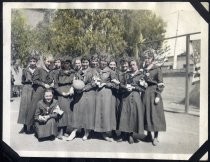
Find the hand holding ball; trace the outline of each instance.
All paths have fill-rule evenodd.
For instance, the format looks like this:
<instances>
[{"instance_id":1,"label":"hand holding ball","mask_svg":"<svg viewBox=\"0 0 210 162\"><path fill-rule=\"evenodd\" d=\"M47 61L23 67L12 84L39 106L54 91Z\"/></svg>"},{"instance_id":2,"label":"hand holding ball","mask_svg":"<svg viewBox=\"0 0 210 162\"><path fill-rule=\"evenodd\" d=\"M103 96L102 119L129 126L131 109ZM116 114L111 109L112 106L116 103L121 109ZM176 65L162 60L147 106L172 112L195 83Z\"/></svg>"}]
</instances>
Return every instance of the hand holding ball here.
<instances>
[{"instance_id":1,"label":"hand holding ball","mask_svg":"<svg viewBox=\"0 0 210 162\"><path fill-rule=\"evenodd\" d=\"M75 90L83 90L83 89L85 86L84 82L81 80L74 80L72 85Z\"/></svg>"}]
</instances>

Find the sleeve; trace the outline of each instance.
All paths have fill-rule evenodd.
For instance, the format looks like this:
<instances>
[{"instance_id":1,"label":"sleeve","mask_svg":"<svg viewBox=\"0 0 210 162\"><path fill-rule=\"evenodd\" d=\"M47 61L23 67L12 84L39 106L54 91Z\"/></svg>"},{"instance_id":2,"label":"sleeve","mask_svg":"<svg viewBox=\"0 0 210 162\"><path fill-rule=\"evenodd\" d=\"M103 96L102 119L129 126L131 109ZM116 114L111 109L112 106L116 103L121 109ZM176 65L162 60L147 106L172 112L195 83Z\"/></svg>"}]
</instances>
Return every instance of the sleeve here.
<instances>
[{"instance_id":1,"label":"sleeve","mask_svg":"<svg viewBox=\"0 0 210 162\"><path fill-rule=\"evenodd\" d=\"M94 85L92 81L93 75L92 73L88 72L86 76L87 80L86 79L86 84L83 90L83 91L87 91L85 92L92 90L90 89L94 88Z\"/></svg>"},{"instance_id":2,"label":"sleeve","mask_svg":"<svg viewBox=\"0 0 210 162\"><path fill-rule=\"evenodd\" d=\"M26 78L26 70L24 69L22 70L22 74L21 83L24 84L25 84Z\"/></svg>"},{"instance_id":3,"label":"sleeve","mask_svg":"<svg viewBox=\"0 0 210 162\"><path fill-rule=\"evenodd\" d=\"M114 72L110 70L109 74L110 72L110 82L107 82L105 87L115 89L119 89L119 85L115 84L117 83L115 83L111 81L115 79L118 80L118 78L116 74L115 72L114 74Z\"/></svg>"},{"instance_id":4,"label":"sleeve","mask_svg":"<svg viewBox=\"0 0 210 162\"><path fill-rule=\"evenodd\" d=\"M34 116L35 121L39 121L39 116L41 113L40 107L40 103L38 101L36 109Z\"/></svg>"},{"instance_id":5,"label":"sleeve","mask_svg":"<svg viewBox=\"0 0 210 162\"><path fill-rule=\"evenodd\" d=\"M58 107L58 102L56 100L56 103L53 109L50 114L49 113L50 118L57 118L58 117L58 113L54 112L55 109L60 109L59 105Z\"/></svg>"},{"instance_id":6,"label":"sleeve","mask_svg":"<svg viewBox=\"0 0 210 162\"><path fill-rule=\"evenodd\" d=\"M165 86L163 82L163 77L161 68L158 68L157 73L157 91L160 93L163 91Z\"/></svg>"},{"instance_id":7,"label":"sleeve","mask_svg":"<svg viewBox=\"0 0 210 162\"><path fill-rule=\"evenodd\" d=\"M43 86L44 88L44 84L40 79L41 75L40 77L41 74L39 73L41 73L40 69L38 69L34 71L34 75L32 77L32 81L34 85L35 85Z\"/></svg>"}]
</instances>

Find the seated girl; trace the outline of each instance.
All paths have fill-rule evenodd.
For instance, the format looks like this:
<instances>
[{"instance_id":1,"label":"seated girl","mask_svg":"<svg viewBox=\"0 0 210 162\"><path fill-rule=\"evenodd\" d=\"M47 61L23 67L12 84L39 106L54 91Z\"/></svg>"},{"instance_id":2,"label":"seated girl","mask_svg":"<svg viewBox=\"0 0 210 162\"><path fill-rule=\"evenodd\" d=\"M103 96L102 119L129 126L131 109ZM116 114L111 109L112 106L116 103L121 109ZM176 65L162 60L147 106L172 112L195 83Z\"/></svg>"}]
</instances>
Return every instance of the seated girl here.
<instances>
[{"instance_id":1,"label":"seated girl","mask_svg":"<svg viewBox=\"0 0 210 162\"><path fill-rule=\"evenodd\" d=\"M44 93L44 95L43 99L38 102L34 118L35 118L35 134L39 141L47 140L54 140L57 135L57 122L59 115L60 115L64 112L59 108L57 100L53 99L53 90L51 89L46 89Z\"/></svg>"}]
</instances>

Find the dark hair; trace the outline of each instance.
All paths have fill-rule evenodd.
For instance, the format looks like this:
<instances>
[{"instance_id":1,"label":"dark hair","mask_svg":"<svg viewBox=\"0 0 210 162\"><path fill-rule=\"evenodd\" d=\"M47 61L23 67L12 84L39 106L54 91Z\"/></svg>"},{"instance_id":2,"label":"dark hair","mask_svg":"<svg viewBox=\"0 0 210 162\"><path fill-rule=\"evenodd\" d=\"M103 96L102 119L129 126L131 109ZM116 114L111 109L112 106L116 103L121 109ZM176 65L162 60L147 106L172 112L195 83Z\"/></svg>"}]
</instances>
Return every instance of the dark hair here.
<instances>
[{"instance_id":1,"label":"dark hair","mask_svg":"<svg viewBox=\"0 0 210 162\"><path fill-rule=\"evenodd\" d=\"M35 62L37 62L39 58L37 57L39 56L31 55L28 57L28 62L31 62L29 61L33 59L37 61Z\"/></svg>"},{"instance_id":2,"label":"dark hair","mask_svg":"<svg viewBox=\"0 0 210 162\"><path fill-rule=\"evenodd\" d=\"M115 58L110 58L108 65L109 64L112 62L115 62L117 67L117 62Z\"/></svg>"},{"instance_id":3,"label":"dark hair","mask_svg":"<svg viewBox=\"0 0 210 162\"><path fill-rule=\"evenodd\" d=\"M127 63L125 62L129 63L129 62L128 58L123 57L125 58L120 59L120 65Z\"/></svg>"},{"instance_id":4,"label":"dark hair","mask_svg":"<svg viewBox=\"0 0 210 162\"><path fill-rule=\"evenodd\" d=\"M132 61L136 62L136 63L139 68L139 62L134 58L130 58L128 62L129 65L129 67Z\"/></svg>"},{"instance_id":5,"label":"dark hair","mask_svg":"<svg viewBox=\"0 0 210 162\"><path fill-rule=\"evenodd\" d=\"M90 60L88 56L84 56L81 58L81 62L84 62L82 61L87 60L89 63L90 61Z\"/></svg>"},{"instance_id":6,"label":"dark hair","mask_svg":"<svg viewBox=\"0 0 210 162\"><path fill-rule=\"evenodd\" d=\"M95 54L90 57L90 62L94 60L98 62L99 60L98 54Z\"/></svg>"},{"instance_id":7,"label":"dark hair","mask_svg":"<svg viewBox=\"0 0 210 162\"><path fill-rule=\"evenodd\" d=\"M52 88L48 88L44 90L43 96L43 100L46 98L44 97L46 92L51 92L54 97L54 90Z\"/></svg>"}]
</instances>

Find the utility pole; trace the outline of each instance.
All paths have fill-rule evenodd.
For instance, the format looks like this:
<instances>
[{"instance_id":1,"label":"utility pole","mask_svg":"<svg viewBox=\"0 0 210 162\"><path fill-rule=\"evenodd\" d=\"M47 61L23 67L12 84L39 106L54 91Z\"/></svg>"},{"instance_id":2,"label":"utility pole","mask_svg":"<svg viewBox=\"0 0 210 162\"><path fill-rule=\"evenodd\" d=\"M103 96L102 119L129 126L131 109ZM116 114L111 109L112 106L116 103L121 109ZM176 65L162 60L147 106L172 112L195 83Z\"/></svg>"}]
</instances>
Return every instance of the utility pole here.
<instances>
[{"instance_id":1,"label":"utility pole","mask_svg":"<svg viewBox=\"0 0 210 162\"><path fill-rule=\"evenodd\" d=\"M185 112L188 113L189 111L189 88L190 82L189 78L190 80L189 75L189 57L190 53L189 55L190 49L190 35L186 35L186 82L185 86L186 84L185 89Z\"/></svg>"},{"instance_id":2,"label":"utility pole","mask_svg":"<svg viewBox=\"0 0 210 162\"><path fill-rule=\"evenodd\" d=\"M177 67L177 57L176 50L177 38L175 38L174 52L174 56L173 65L173 69L176 69ZM174 36L177 36L178 32L179 18L179 10L178 13L177 20L176 31L176 35Z\"/></svg>"}]
</instances>

